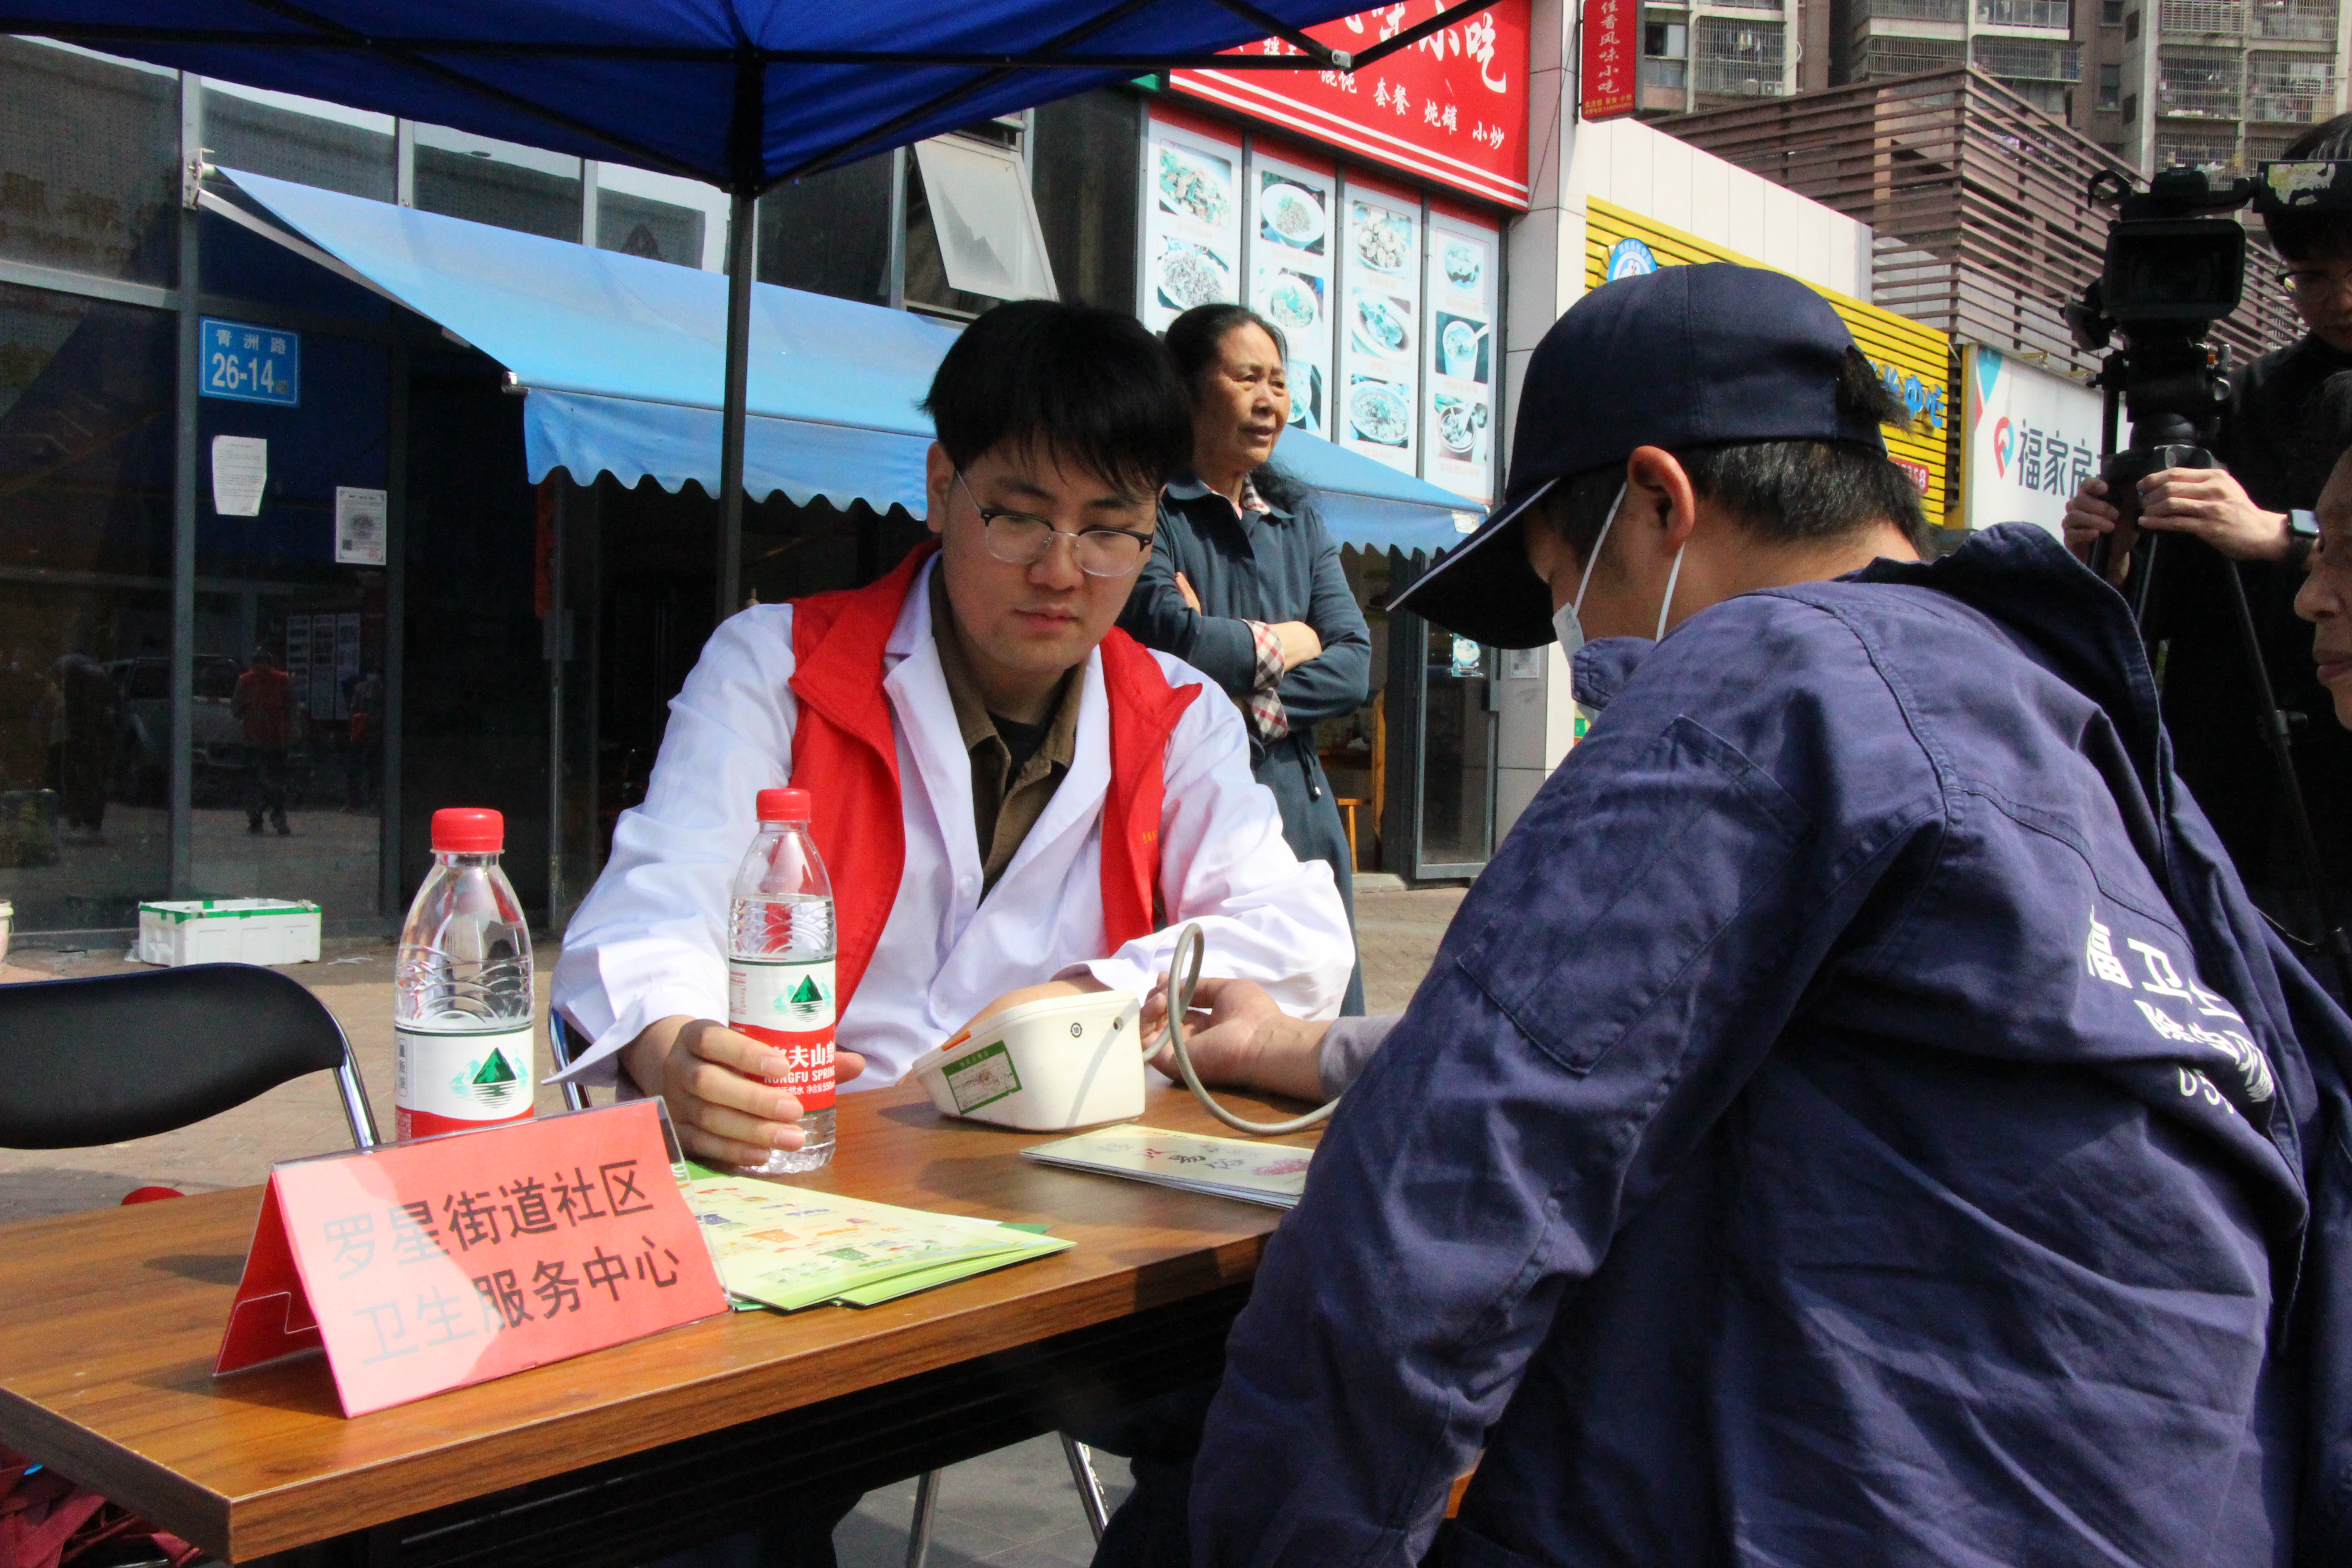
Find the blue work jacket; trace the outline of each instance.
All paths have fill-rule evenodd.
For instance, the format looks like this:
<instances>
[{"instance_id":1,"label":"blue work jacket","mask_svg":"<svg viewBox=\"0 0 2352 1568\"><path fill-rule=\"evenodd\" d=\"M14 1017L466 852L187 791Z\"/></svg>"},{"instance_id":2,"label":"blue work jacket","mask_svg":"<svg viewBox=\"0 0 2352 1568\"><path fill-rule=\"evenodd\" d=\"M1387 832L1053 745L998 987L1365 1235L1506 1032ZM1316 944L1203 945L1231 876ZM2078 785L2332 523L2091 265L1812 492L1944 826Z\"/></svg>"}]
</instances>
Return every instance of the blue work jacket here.
<instances>
[{"instance_id":1,"label":"blue work jacket","mask_svg":"<svg viewBox=\"0 0 2352 1568\"><path fill-rule=\"evenodd\" d=\"M1411 1563L1432 1539L1450 1480L1479 1463L1444 1549L1450 1563L2025 1568L2351 1563L2352 1184L2345 1088L2352 1027L2267 931L2170 766L2149 670L2122 602L2037 529L2010 528L1943 559L1736 598L1695 616L1660 643L1596 643L1578 658L1579 693L1604 711L1528 808L1461 909L1411 1008L1341 1104L1233 1334L1192 1494L1197 1563Z\"/></svg>"}]
</instances>

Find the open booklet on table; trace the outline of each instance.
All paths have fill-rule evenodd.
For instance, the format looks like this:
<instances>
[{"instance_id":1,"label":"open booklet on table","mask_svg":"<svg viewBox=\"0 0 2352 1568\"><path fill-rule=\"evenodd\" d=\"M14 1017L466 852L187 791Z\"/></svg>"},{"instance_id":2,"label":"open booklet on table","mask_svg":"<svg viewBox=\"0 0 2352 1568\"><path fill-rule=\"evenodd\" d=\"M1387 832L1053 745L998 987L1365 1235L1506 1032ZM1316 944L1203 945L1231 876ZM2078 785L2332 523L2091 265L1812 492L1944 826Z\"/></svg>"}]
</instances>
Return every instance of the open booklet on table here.
<instances>
[{"instance_id":1,"label":"open booklet on table","mask_svg":"<svg viewBox=\"0 0 2352 1568\"><path fill-rule=\"evenodd\" d=\"M761 1306L788 1310L824 1302L867 1306L1070 1247L1071 1243L1025 1226L902 1207L751 1177L729 1175L689 1165L685 1194L703 1229L722 1282L740 1310Z\"/></svg>"},{"instance_id":2,"label":"open booklet on table","mask_svg":"<svg viewBox=\"0 0 2352 1568\"><path fill-rule=\"evenodd\" d=\"M1115 1175L1174 1188L1287 1209L1297 1205L1303 1191L1312 1149L1287 1144L1180 1133L1127 1122L1021 1151L1025 1158L1056 1167Z\"/></svg>"}]
</instances>

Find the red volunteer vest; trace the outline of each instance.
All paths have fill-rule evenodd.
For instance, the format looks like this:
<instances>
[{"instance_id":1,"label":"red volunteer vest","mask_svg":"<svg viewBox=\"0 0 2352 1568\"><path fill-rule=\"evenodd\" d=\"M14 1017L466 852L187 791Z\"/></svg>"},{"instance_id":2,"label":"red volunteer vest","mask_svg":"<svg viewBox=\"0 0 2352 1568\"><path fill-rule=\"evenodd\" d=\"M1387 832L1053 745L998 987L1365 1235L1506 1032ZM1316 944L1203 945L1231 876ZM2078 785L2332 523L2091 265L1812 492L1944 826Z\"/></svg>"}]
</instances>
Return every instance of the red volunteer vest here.
<instances>
[{"instance_id":1,"label":"red volunteer vest","mask_svg":"<svg viewBox=\"0 0 2352 1568\"><path fill-rule=\"evenodd\" d=\"M858 987L892 910L904 869L906 847L892 712L882 685L885 647L920 569L937 546L919 548L893 572L866 587L794 601L793 636L796 670L789 683L801 707L793 743L792 783L813 793L812 834L835 883L838 1007L845 1008ZM1164 793L1164 752L1176 723L1201 689L1171 687L1151 655L1116 628L1100 644L1110 719L1111 780L1102 823L1101 881L1105 952L1158 928L1159 828Z\"/></svg>"}]
</instances>

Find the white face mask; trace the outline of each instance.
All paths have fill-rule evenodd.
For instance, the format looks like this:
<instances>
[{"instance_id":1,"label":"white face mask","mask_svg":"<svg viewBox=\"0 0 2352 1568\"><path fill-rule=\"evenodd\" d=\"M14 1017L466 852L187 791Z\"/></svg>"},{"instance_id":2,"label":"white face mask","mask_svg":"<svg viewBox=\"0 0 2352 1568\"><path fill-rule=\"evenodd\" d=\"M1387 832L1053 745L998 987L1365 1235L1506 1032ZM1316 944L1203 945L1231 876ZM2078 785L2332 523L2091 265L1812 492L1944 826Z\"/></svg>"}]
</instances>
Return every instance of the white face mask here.
<instances>
[{"instance_id":1,"label":"white face mask","mask_svg":"<svg viewBox=\"0 0 2352 1568\"><path fill-rule=\"evenodd\" d=\"M1552 623L1564 657L1571 658L1586 641L1580 622L1580 608L1593 570L1626 496L1627 485L1622 484L1587 560L1574 600L1553 613ZM1686 543L1677 552L1672 563L1664 596L1653 640L1664 638Z\"/></svg>"}]
</instances>

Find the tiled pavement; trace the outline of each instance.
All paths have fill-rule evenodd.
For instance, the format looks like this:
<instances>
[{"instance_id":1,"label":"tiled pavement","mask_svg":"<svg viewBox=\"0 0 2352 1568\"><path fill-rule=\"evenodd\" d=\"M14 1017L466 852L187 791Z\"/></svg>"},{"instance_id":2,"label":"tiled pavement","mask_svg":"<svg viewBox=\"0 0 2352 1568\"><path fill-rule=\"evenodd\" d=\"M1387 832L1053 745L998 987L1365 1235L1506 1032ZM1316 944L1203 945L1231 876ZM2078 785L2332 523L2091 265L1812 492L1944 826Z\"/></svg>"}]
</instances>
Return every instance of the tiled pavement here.
<instances>
[{"instance_id":1,"label":"tiled pavement","mask_svg":"<svg viewBox=\"0 0 2352 1568\"><path fill-rule=\"evenodd\" d=\"M327 1079L314 1074L192 1129L98 1149L58 1152L0 1151L0 1223L113 1204L133 1186L152 1184L195 1191L258 1183L273 1160L348 1147L340 1105ZM1092 1545L1058 1443L1049 1436L953 1468L943 1479L930 1562L937 1568L1054 1568L1089 1562ZM318 964L289 967L329 1006L349 1036L381 1121L390 1120L392 942L375 938L331 941ZM1358 897L1358 928L1370 1011L1401 1009L1425 972L1462 894L1458 889L1365 889ZM903 1563L915 1485L910 1481L870 1494L835 1533L841 1568L895 1568ZM61 951L20 947L0 968L0 982L100 973L135 968L117 951ZM1114 1508L1129 1485L1125 1462L1104 1454L1097 1466ZM541 1089L541 1113L562 1109L557 1091ZM539 985L544 1012L544 965Z\"/></svg>"}]
</instances>

